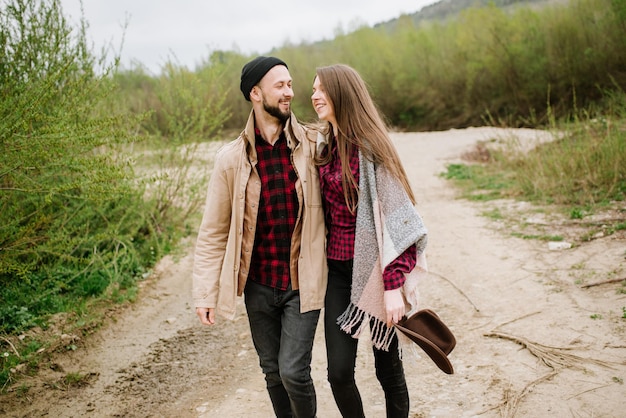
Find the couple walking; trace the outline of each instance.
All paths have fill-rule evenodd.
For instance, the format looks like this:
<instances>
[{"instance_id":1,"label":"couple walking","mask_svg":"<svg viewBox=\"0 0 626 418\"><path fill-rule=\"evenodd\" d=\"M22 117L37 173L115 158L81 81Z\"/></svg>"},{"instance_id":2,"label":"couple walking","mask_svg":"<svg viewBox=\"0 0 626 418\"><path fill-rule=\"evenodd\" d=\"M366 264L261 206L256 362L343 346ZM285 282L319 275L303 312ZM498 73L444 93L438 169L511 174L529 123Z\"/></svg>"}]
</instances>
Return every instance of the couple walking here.
<instances>
[{"instance_id":1,"label":"couple walking","mask_svg":"<svg viewBox=\"0 0 626 418\"><path fill-rule=\"evenodd\" d=\"M376 375L384 391L388 417L408 417L409 397L394 324L416 305L416 273L425 269L426 230L415 208L415 200L405 172L382 119L360 75L353 68L340 64L318 68L313 82L311 101L320 121L319 125L300 125L291 111L292 81L287 64L278 58L259 56L243 66L240 89L253 106L247 124L238 138L218 151L208 189L205 209L196 244L193 278L193 300L201 323L214 325L217 314L233 319L237 296L243 295L251 332L276 417L316 417L317 409L316 394L310 371L315 330L323 307L329 382L338 408L343 417L364 417L362 401L354 377L359 332L369 328L374 352Z\"/></svg>"}]
</instances>

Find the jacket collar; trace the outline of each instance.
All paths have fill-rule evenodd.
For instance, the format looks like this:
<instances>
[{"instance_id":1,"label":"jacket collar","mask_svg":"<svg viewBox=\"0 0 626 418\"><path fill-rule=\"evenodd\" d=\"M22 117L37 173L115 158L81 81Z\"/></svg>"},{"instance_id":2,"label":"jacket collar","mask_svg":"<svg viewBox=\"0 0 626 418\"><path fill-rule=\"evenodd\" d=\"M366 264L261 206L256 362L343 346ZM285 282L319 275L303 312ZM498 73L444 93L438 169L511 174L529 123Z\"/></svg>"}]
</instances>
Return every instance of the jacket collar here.
<instances>
[{"instance_id":1,"label":"jacket collar","mask_svg":"<svg viewBox=\"0 0 626 418\"><path fill-rule=\"evenodd\" d=\"M303 127L298 122L293 112L292 111L290 117L286 122L283 129L288 145L292 151L300 144L300 138L304 138L305 134ZM247 152L250 158L251 162L256 162L257 158L255 144L255 125L254 110L252 110L248 118L246 125L242 134L243 139L246 144Z\"/></svg>"},{"instance_id":2,"label":"jacket collar","mask_svg":"<svg viewBox=\"0 0 626 418\"><path fill-rule=\"evenodd\" d=\"M316 139L316 153L319 157L321 155L325 147L328 146L330 133L324 134L323 132L319 131L318 131Z\"/></svg>"}]
</instances>

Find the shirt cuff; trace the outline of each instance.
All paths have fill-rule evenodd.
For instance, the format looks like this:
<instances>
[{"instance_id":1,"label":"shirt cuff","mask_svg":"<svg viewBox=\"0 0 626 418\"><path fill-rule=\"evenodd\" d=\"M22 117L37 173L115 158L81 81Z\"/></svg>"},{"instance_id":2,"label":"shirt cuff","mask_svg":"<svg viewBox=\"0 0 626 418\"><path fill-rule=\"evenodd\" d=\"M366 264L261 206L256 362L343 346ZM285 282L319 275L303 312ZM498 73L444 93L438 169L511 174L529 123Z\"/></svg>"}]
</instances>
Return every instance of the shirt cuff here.
<instances>
[{"instance_id":1,"label":"shirt cuff","mask_svg":"<svg viewBox=\"0 0 626 418\"><path fill-rule=\"evenodd\" d=\"M405 274L410 272L416 267L417 256L416 245L414 244L404 251L404 252L388 265L385 268L383 272L383 282L385 291L390 290L394 290L403 286L406 279Z\"/></svg>"}]
</instances>

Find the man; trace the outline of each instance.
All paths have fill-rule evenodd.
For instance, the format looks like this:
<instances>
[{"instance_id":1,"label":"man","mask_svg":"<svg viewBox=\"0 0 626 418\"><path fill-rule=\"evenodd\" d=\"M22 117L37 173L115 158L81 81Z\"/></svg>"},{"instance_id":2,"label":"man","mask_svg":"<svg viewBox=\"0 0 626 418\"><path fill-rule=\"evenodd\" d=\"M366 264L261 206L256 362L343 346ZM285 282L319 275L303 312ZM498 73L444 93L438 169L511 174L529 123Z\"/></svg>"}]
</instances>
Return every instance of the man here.
<instances>
[{"instance_id":1,"label":"man","mask_svg":"<svg viewBox=\"0 0 626 418\"><path fill-rule=\"evenodd\" d=\"M214 325L216 313L232 320L235 315L236 297L243 293L253 341L260 360L270 398L277 417L315 417L317 408L315 389L310 374L310 366L314 336L326 289L327 269L324 250L325 230L318 175L313 163L316 133L300 125L289 108L293 96L292 81L287 65L278 58L260 56L247 63L242 70L240 88L245 98L252 103L252 110L245 129L236 140L226 145L218 152L209 184L205 210L196 245L193 278L193 296L197 314L203 324Z\"/></svg>"}]
</instances>

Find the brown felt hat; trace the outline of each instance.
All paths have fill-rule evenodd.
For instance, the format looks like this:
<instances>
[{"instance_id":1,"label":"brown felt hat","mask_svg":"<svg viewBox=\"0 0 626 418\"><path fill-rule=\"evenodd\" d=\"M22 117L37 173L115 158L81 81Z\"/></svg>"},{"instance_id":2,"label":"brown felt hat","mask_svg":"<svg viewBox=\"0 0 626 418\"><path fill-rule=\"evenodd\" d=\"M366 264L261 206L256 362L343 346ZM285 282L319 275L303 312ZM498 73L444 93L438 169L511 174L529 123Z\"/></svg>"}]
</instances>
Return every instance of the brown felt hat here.
<instances>
[{"instance_id":1,"label":"brown felt hat","mask_svg":"<svg viewBox=\"0 0 626 418\"><path fill-rule=\"evenodd\" d=\"M426 309L414 313L409 317L404 318L396 324L396 328L421 347L442 371L448 374L453 374L453 367L447 356L452 351L456 344L456 339L449 329L433 311Z\"/></svg>"}]
</instances>

